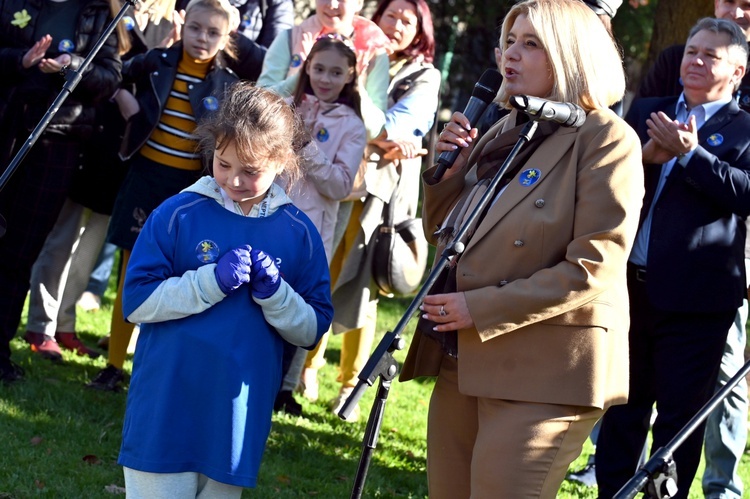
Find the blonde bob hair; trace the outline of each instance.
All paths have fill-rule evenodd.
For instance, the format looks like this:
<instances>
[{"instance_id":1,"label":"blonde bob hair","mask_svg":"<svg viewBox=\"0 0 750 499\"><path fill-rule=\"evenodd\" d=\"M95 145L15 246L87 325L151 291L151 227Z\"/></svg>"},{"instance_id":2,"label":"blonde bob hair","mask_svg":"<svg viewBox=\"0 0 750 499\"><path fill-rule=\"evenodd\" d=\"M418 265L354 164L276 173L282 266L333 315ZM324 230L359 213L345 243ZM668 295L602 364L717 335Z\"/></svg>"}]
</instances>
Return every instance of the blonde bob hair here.
<instances>
[{"instance_id":1,"label":"blonde bob hair","mask_svg":"<svg viewBox=\"0 0 750 499\"><path fill-rule=\"evenodd\" d=\"M534 30L547 56L554 82L550 95L540 97L555 101L576 103L586 111L610 107L621 100L625 91L625 76L620 52L611 35L598 17L586 4L579 0L525 0L513 6L503 21L500 42L500 46L505 48L509 33L516 19L524 14ZM507 108L509 97L503 82L496 101Z\"/></svg>"}]
</instances>

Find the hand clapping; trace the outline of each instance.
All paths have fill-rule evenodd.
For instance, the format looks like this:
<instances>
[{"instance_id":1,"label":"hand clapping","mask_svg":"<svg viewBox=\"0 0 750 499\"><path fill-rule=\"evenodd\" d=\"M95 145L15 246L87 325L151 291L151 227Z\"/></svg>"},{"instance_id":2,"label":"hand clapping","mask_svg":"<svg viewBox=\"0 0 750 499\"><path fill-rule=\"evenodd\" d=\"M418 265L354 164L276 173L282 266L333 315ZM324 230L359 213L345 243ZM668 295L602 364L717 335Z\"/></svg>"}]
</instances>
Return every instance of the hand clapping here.
<instances>
[{"instance_id":1,"label":"hand clapping","mask_svg":"<svg viewBox=\"0 0 750 499\"><path fill-rule=\"evenodd\" d=\"M663 112L651 113L651 118L646 120L648 127L647 133L650 139L643 147L643 159L645 163L663 164L675 157L688 153L698 146L698 133L695 115L691 115L685 124L671 119Z\"/></svg>"}]
</instances>

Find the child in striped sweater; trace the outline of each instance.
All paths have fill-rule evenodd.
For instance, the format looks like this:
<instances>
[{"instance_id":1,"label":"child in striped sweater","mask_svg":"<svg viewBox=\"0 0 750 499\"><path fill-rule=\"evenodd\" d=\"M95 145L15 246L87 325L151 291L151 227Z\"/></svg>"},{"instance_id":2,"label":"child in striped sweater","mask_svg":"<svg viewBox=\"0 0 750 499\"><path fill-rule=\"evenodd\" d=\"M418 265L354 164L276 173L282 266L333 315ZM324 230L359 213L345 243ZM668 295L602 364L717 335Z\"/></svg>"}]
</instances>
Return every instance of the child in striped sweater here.
<instances>
[{"instance_id":1,"label":"child in striped sweater","mask_svg":"<svg viewBox=\"0 0 750 499\"><path fill-rule=\"evenodd\" d=\"M122 369L134 325L125 321L122 312L121 297L126 268L133 245L151 211L164 200L192 184L200 177L204 166L193 133L198 123L218 109L220 100L237 77L225 64L225 57L233 57L232 32L233 8L227 0L193 0L187 5L181 41L166 49L153 49L128 61L123 70L123 84L136 84L135 96L123 87L114 97L128 123L120 152L122 159L130 162L129 170L118 194L111 218L107 240L122 248L119 286L113 310L110 334L108 365L86 386L107 391L117 391L124 377Z\"/></svg>"}]
</instances>

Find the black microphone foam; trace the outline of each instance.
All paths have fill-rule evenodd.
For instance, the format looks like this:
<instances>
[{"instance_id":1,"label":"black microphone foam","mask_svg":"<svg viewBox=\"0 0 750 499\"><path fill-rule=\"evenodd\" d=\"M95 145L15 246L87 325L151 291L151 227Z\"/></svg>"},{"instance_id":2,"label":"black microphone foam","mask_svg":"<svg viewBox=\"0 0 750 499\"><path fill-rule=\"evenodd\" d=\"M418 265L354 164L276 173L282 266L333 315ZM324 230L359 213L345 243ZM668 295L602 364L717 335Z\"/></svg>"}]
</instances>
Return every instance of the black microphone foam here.
<instances>
[{"instance_id":1,"label":"black microphone foam","mask_svg":"<svg viewBox=\"0 0 750 499\"><path fill-rule=\"evenodd\" d=\"M537 120L554 122L566 127L580 127L585 122L586 114L584 110L576 104L565 102L557 102L531 96L521 95L512 95L509 100L510 104L515 108L527 114Z\"/></svg>"},{"instance_id":2,"label":"black microphone foam","mask_svg":"<svg viewBox=\"0 0 750 499\"><path fill-rule=\"evenodd\" d=\"M502 82L502 76L496 69L487 69L479 80L475 85L470 99L463 113L471 124L473 125L477 122L488 106L496 96ZM437 161L438 166L433 176L433 180L438 180L442 177L446 170L452 166L460 153L460 148L453 151L445 151L440 154Z\"/></svg>"}]
</instances>

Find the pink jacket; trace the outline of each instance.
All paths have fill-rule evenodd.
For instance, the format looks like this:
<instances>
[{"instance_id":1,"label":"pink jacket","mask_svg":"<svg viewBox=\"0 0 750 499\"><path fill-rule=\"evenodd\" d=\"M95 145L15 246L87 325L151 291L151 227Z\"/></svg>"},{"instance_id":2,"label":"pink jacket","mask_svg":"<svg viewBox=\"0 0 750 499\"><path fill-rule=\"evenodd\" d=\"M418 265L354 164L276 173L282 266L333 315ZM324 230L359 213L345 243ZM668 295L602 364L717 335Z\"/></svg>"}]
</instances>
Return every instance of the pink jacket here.
<instances>
[{"instance_id":1,"label":"pink jacket","mask_svg":"<svg viewBox=\"0 0 750 499\"><path fill-rule=\"evenodd\" d=\"M366 132L364 124L351 107L341 103L328 103L322 102L312 95L305 95L297 109L313 138L312 142L301 151L304 175L303 179L290 189L289 195L295 204L307 214L320 232L329 262L332 255L333 235L340 200L346 198L351 191L354 179L363 157L366 144Z\"/></svg>"}]
</instances>

